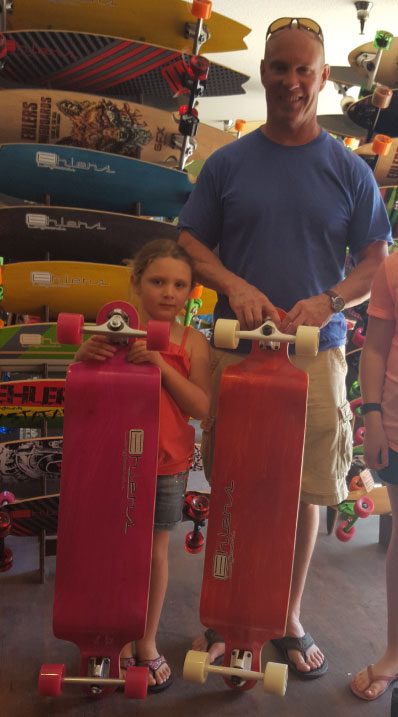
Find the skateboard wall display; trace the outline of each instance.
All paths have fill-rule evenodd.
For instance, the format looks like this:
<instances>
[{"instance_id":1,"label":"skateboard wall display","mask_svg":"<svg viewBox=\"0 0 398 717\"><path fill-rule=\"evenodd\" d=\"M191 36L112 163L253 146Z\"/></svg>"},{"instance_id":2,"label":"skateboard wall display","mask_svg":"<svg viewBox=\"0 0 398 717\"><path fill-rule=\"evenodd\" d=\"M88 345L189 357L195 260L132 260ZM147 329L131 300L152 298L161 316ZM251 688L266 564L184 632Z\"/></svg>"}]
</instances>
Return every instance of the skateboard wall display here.
<instances>
[{"instance_id":1,"label":"skateboard wall display","mask_svg":"<svg viewBox=\"0 0 398 717\"><path fill-rule=\"evenodd\" d=\"M0 73L0 82L5 90L20 86L94 93L137 101L147 105L173 110L183 104L181 98L190 93L192 79L198 69L196 57L163 47L118 37L95 34L36 29L28 31L5 32L6 54L4 66ZM202 96L209 97L245 94L243 84L248 81L249 76L212 62L209 69Z\"/></svg>"},{"instance_id":2,"label":"skateboard wall display","mask_svg":"<svg viewBox=\"0 0 398 717\"><path fill-rule=\"evenodd\" d=\"M85 0L36 0L33 6L31 0L14 0L12 12L7 14L7 27L11 30L27 30L40 28L49 29L64 29L73 31L118 34L122 28L127 37L150 43L159 44L185 52L192 51L191 33L197 17L192 15L192 3L173 0L134 0L134 12L132 12L131 0L111 0L107 2L96 0L89 2ZM205 18L205 28L211 36L205 41L204 52L216 52L235 51L248 49L243 37L248 35L251 29L219 13L211 12L211 16ZM205 0L202 4L212 5ZM189 30L189 37L185 36Z\"/></svg>"},{"instance_id":3,"label":"skateboard wall display","mask_svg":"<svg viewBox=\"0 0 398 717\"><path fill-rule=\"evenodd\" d=\"M5 539L9 534L21 537L32 536L40 536L44 530L49 535L55 535L57 531L59 495L46 495L20 500L15 500L15 496L9 491L0 492L0 572L8 571L13 566L13 554L11 549L5 546Z\"/></svg>"},{"instance_id":4,"label":"skateboard wall display","mask_svg":"<svg viewBox=\"0 0 398 717\"><path fill-rule=\"evenodd\" d=\"M193 186L186 172L128 157L97 151L56 145L36 144L9 144L0 146L0 191L39 203L47 203L46 198L54 205L136 214L159 217L176 217L188 198Z\"/></svg>"},{"instance_id":5,"label":"skateboard wall display","mask_svg":"<svg viewBox=\"0 0 398 717\"><path fill-rule=\"evenodd\" d=\"M307 399L308 375L292 365L287 354L287 342L295 342L297 356L315 356L318 350L319 330L312 327L299 327L296 336L282 335L270 319L254 331L240 331L238 321L221 320L216 323L214 337L215 345L220 348L237 349L240 339L252 339L252 351L247 359L224 370L221 382L212 480L211 503L206 542L206 549L200 608L201 623L222 635L225 642L223 667L210 665L209 653L189 651L184 664L184 678L204 684L209 673L223 675L229 686L243 690L250 689L260 679L266 690L283 696L286 688L287 666L268 663L264 673L260 672L260 652L265 641L284 636L290 590L300 490ZM289 438L289 451L281 449L286 434Z\"/></svg>"},{"instance_id":6,"label":"skateboard wall display","mask_svg":"<svg viewBox=\"0 0 398 717\"><path fill-rule=\"evenodd\" d=\"M380 63L377 69L376 78L377 82L388 87L393 88L398 87L398 65L397 61L398 53L398 37L393 37L390 45L388 51L382 52L381 56ZM348 60L351 67L365 78L373 71L377 52L374 42L368 42L356 48L349 53Z\"/></svg>"},{"instance_id":7,"label":"skateboard wall display","mask_svg":"<svg viewBox=\"0 0 398 717\"><path fill-rule=\"evenodd\" d=\"M56 637L76 643L81 653L80 674L84 691L91 696L104 696L123 685L126 697L146 697L148 683L148 668L128 667L126 680L119 680L119 653L127 642L141 638L145 630L150 574L158 451L159 415L161 381L159 368L145 363L136 365L126 361L126 354L135 338L146 337L148 348L165 351L169 342L169 325L165 322L149 322L147 331L138 330L138 315L131 305L120 301L107 304L98 313L96 326L83 326L83 315L61 314L58 320L59 340L80 343L82 331L110 336L118 349L114 356L105 362L84 361L73 364L68 370L65 395L65 418L53 618L53 629ZM40 668L39 695L59 696L68 680L64 665L44 665ZM115 590L116 585L123 585L123 590Z\"/></svg>"},{"instance_id":8,"label":"skateboard wall display","mask_svg":"<svg viewBox=\"0 0 398 717\"><path fill-rule=\"evenodd\" d=\"M19 89L1 91L2 111L0 118L0 142L5 144L21 142L72 146L118 154L178 168L180 158L180 149L183 137L179 132L179 115L140 104L81 93L42 89ZM218 148L233 141L234 137L229 133L199 122L189 161L205 159Z\"/></svg>"},{"instance_id":9,"label":"skateboard wall display","mask_svg":"<svg viewBox=\"0 0 398 717\"><path fill-rule=\"evenodd\" d=\"M24 489L26 485L30 486L35 484L35 491L37 494L37 481L43 479L49 480L52 484L56 485L59 491L59 481L61 469L63 442L62 436L52 436L19 440L0 443L0 490L8 489L15 494Z\"/></svg>"},{"instance_id":10,"label":"skateboard wall display","mask_svg":"<svg viewBox=\"0 0 398 717\"><path fill-rule=\"evenodd\" d=\"M345 111L350 120L361 127L365 130L364 134L368 133L384 134L393 137L397 134L398 114L398 90L388 90L385 88L376 88L375 93L361 98L348 105ZM376 98L376 94L380 95L390 93L389 104L384 108L378 104L374 104Z\"/></svg>"},{"instance_id":11,"label":"skateboard wall display","mask_svg":"<svg viewBox=\"0 0 398 717\"><path fill-rule=\"evenodd\" d=\"M54 415L54 409L57 409L57 416L62 416L64 411L64 403L65 379L34 379L32 380L23 380L0 382L0 422L3 415L9 417L13 415L25 417L31 414L32 409L39 409L43 417L48 414L51 419Z\"/></svg>"},{"instance_id":12,"label":"skateboard wall display","mask_svg":"<svg viewBox=\"0 0 398 717\"><path fill-rule=\"evenodd\" d=\"M112 264L122 264L126 259L131 259L144 244L153 239L171 239L177 241L178 237L177 227L170 223L122 214L67 207L21 205L21 206L0 208L0 222L1 252L6 262L34 261L47 259L69 261L81 261Z\"/></svg>"},{"instance_id":13,"label":"skateboard wall display","mask_svg":"<svg viewBox=\"0 0 398 717\"><path fill-rule=\"evenodd\" d=\"M59 344L56 335L56 323L24 323L0 327L0 370L23 370L27 367L37 367L47 363L53 370L66 370L68 364L72 362L77 349L75 345Z\"/></svg>"}]
</instances>

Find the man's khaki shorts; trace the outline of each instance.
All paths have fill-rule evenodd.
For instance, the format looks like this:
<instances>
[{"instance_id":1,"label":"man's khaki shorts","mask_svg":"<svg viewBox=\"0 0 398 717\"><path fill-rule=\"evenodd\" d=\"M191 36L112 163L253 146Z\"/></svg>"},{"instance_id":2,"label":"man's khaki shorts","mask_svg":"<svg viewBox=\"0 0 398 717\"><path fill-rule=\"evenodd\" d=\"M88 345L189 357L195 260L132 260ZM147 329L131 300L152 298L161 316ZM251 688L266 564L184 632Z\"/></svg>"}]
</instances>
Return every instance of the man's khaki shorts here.
<instances>
[{"instance_id":1,"label":"man's khaki shorts","mask_svg":"<svg viewBox=\"0 0 398 717\"><path fill-rule=\"evenodd\" d=\"M336 348L319 352L316 357L306 358L291 356L292 363L309 374L309 382L306 430L302 474L301 499L305 502L320 505L335 505L345 499L348 493L345 478L352 462L352 438L351 423L352 415L346 395L345 379L347 368L343 348ZM219 389L223 370L226 366L238 363L245 359L244 355L211 348L212 397L209 418L202 422L202 455L206 478L211 483Z\"/></svg>"}]
</instances>

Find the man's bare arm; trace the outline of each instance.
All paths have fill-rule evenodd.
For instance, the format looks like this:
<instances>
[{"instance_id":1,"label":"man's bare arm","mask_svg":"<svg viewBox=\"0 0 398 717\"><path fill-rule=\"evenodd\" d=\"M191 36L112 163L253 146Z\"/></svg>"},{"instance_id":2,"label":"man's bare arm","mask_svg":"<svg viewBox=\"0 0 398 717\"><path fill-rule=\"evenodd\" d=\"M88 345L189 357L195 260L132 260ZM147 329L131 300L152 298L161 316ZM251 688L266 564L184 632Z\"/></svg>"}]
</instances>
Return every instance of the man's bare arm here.
<instances>
[{"instance_id":1,"label":"man's bare arm","mask_svg":"<svg viewBox=\"0 0 398 717\"><path fill-rule=\"evenodd\" d=\"M211 288L218 292L227 296L231 307L240 323L242 328L252 329L260 325L268 315L279 325L280 321L278 313L273 305L266 296L255 287L225 268L219 258L210 250L188 232L184 230L180 233L179 242L195 261L195 271L198 278L204 286Z\"/></svg>"}]
</instances>

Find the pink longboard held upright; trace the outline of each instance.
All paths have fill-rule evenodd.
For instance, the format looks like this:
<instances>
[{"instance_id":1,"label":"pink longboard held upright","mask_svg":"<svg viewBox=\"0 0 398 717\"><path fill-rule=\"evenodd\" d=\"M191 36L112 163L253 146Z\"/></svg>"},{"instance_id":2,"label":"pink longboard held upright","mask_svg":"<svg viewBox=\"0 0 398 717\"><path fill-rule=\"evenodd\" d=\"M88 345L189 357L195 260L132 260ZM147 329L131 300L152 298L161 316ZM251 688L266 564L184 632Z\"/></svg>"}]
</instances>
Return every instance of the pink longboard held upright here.
<instances>
[{"instance_id":1,"label":"pink longboard held upright","mask_svg":"<svg viewBox=\"0 0 398 717\"><path fill-rule=\"evenodd\" d=\"M138 317L134 308L125 302L113 302L103 307L97 317L97 325L84 327L84 332L107 335L119 348L113 357L103 362L93 361L78 362L69 367L66 381L64 434L53 623L55 637L76 643L81 653L80 678L67 677L64 665L42 665L39 678L39 695L59 696L65 683L81 683L87 695L102 696L113 691L125 681L119 680L119 654L124 645L143 636L145 630L150 573L157 466L160 394L160 370L149 364L135 365L126 361L126 355L130 344L137 336L146 337L149 348L163 351L168 345L169 323L151 321L146 332L138 330ZM80 344L83 325L83 316L61 314L58 321L59 341ZM147 689L147 668L128 668L124 688L126 697L145 697Z\"/></svg>"}]
</instances>

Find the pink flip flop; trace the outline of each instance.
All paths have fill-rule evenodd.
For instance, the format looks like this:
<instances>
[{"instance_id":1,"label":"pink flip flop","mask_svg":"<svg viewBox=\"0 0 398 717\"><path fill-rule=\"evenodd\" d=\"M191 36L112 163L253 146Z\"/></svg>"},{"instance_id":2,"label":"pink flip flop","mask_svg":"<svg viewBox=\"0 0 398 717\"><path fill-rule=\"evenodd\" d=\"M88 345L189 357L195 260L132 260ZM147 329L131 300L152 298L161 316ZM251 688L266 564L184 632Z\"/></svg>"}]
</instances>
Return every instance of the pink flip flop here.
<instances>
[{"instance_id":1,"label":"pink flip flop","mask_svg":"<svg viewBox=\"0 0 398 717\"><path fill-rule=\"evenodd\" d=\"M392 682L398 679L398 674L392 676L388 676L374 675L373 670L373 665L369 665L367 668L369 682L366 688L362 691L357 688L354 683L354 680L351 681L350 686L352 692L359 698L366 701L372 701L382 696L386 691ZM365 692L374 681L385 681L386 685L384 689L378 694L374 696L367 696Z\"/></svg>"}]
</instances>

